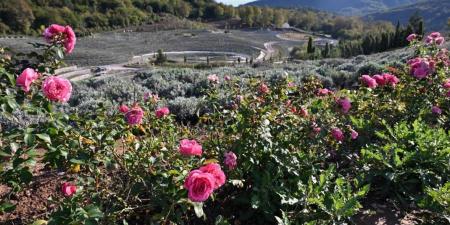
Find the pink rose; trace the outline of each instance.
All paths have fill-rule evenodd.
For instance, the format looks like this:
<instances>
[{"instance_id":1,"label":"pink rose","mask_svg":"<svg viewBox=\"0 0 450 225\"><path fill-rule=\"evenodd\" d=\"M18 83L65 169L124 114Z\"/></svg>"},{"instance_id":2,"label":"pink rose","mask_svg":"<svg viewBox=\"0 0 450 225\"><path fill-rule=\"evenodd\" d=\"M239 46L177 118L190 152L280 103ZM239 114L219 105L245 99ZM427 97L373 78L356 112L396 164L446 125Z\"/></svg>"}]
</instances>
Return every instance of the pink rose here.
<instances>
[{"instance_id":1,"label":"pink rose","mask_svg":"<svg viewBox=\"0 0 450 225\"><path fill-rule=\"evenodd\" d=\"M450 66L450 62L449 53L448 55L449 51L446 49L445 48L441 49L436 55L436 58L444 64L444 66Z\"/></svg>"},{"instance_id":2,"label":"pink rose","mask_svg":"<svg viewBox=\"0 0 450 225\"><path fill-rule=\"evenodd\" d=\"M309 115L308 111L306 111L308 110L302 107L299 114L300 114L300 116L304 117L308 117Z\"/></svg>"},{"instance_id":3,"label":"pink rose","mask_svg":"<svg viewBox=\"0 0 450 225\"><path fill-rule=\"evenodd\" d=\"M43 83L42 86L42 90L44 94L49 100L59 102L67 102L70 98L72 90L72 86L69 80L62 78L54 76L49 76L51 77L46 78Z\"/></svg>"},{"instance_id":4,"label":"pink rose","mask_svg":"<svg viewBox=\"0 0 450 225\"><path fill-rule=\"evenodd\" d=\"M433 32L428 36L432 38L437 38L442 36L440 32Z\"/></svg>"},{"instance_id":5,"label":"pink rose","mask_svg":"<svg viewBox=\"0 0 450 225\"><path fill-rule=\"evenodd\" d=\"M25 69L17 79L16 82L17 86L23 87L22 88L24 92L29 92L30 90L31 84L39 77L39 73L37 73L34 69L28 68L26 69Z\"/></svg>"},{"instance_id":6,"label":"pink rose","mask_svg":"<svg viewBox=\"0 0 450 225\"><path fill-rule=\"evenodd\" d=\"M396 86L400 81L395 75L389 74L387 73L382 75L386 83L390 85L395 88Z\"/></svg>"},{"instance_id":7,"label":"pink rose","mask_svg":"<svg viewBox=\"0 0 450 225\"><path fill-rule=\"evenodd\" d=\"M192 140L184 139L180 141L179 150L182 155L189 156L194 156L194 155L198 156L202 155L202 146L199 144L198 144L196 140Z\"/></svg>"},{"instance_id":8,"label":"pink rose","mask_svg":"<svg viewBox=\"0 0 450 225\"><path fill-rule=\"evenodd\" d=\"M232 169L236 168L237 164L237 156L231 151L224 154L224 156L225 160L224 158L224 163L228 168L230 170L234 170Z\"/></svg>"},{"instance_id":9,"label":"pink rose","mask_svg":"<svg viewBox=\"0 0 450 225\"><path fill-rule=\"evenodd\" d=\"M434 61L423 58L414 58L416 59L409 60L408 63L410 66L410 74L419 79L422 79L426 77L433 72L434 72L434 65L435 65Z\"/></svg>"},{"instance_id":10,"label":"pink rose","mask_svg":"<svg viewBox=\"0 0 450 225\"><path fill-rule=\"evenodd\" d=\"M433 106L431 110L433 114L437 115L441 115L442 113L442 109L437 106Z\"/></svg>"},{"instance_id":11,"label":"pink rose","mask_svg":"<svg viewBox=\"0 0 450 225\"><path fill-rule=\"evenodd\" d=\"M209 75L207 78L209 81L210 82L214 84L218 84L219 82L219 77L215 74L211 74L213 75Z\"/></svg>"},{"instance_id":12,"label":"pink rose","mask_svg":"<svg viewBox=\"0 0 450 225\"><path fill-rule=\"evenodd\" d=\"M313 127L313 131L315 134L319 134L321 132L321 128L317 126L315 126Z\"/></svg>"},{"instance_id":13,"label":"pink rose","mask_svg":"<svg viewBox=\"0 0 450 225\"><path fill-rule=\"evenodd\" d=\"M350 129L351 134L351 138L352 140L356 140L358 138L359 134L359 133L352 129Z\"/></svg>"},{"instance_id":14,"label":"pink rose","mask_svg":"<svg viewBox=\"0 0 450 225\"><path fill-rule=\"evenodd\" d=\"M405 39L409 42L411 42L417 38L417 34L412 34L408 35L409 36Z\"/></svg>"},{"instance_id":15,"label":"pink rose","mask_svg":"<svg viewBox=\"0 0 450 225\"><path fill-rule=\"evenodd\" d=\"M46 41L50 43L54 41L53 39L58 35L64 32L65 31L65 27L57 24L53 24L51 25L45 29L43 35L46 40Z\"/></svg>"},{"instance_id":16,"label":"pink rose","mask_svg":"<svg viewBox=\"0 0 450 225\"><path fill-rule=\"evenodd\" d=\"M320 96L326 96L332 94L333 92L326 88L320 88L317 92L317 94L315 95Z\"/></svg>"},{"instance_id":17,"label":"pink rose","mask_svg":"<svg viewBox=\"0 0 450 225\"><path fill-rule=\"evenodd\" d=\"M198 169L202 172L212 174L215 179L214 189L218 189L219 188L225 183L226 177L219 164L215 163L210 163Z\"/></svg>"},{"instance_id":18,"label":"pink rose","mask_svg":"<svg viewBox=\"0 0 450 225\"><path fill-rule=\"evenodd\" d=\"M337 103L344 114L348 113L351 108L351 103L349 99L350 98L344 97L343 97L338 100L337 99Z\"/></svg>"},{"instance_id":19,"label":"pink rose","mask_svg":"<svg viewBox=\"0 0 450 225\"><path fill-rule=\"evenodd\" d=\"M212 174L203 172L199 170L194 170L190 172L185 180L184 184L184 188L188 190L188 197L191 201L196 202L201 202L206 201L213 192L214 191L215 183L215 179L213 175Z\"/></svg>"},{"instance_id":20,"label":"pink rose","mask_svg":"<svg viewBox=\"0 0 450 225\"><path fill-rule=\"evenodd\" d=\"M63 26L55 24L54 24L45 29L45 30L43 34L47 42L52 43L62 44L65 48L65 52L69 54L72 53L76 43L76 36L73 30L70 26Z\"/></svg>"},{"instance_id":21,"label":"pink rose","mask_svg":"<svg viewBox=\"0 0 450 225\"><path fill-rule=\"evenodd\" d=\"M69 197L70 197L76 193L77 189L78 188L74 185L68 182L66 182L62 184L61 190L64 196Z\"/></svg>"},{"instance_id":22,"label":"pink rose","mask_svg":"<svg viewBox=\"0 0 450 225\"><path fill-rule=\"evenodd\" d=\"M144 113L144 112L141 107L140 107L136 105L128 111L125 115L125 118L128 124L131 125L136 125L141 124L143 119Z\"/></svg>"},{"instance_id":23,"label":"pink rose","mask_svg":"<svg viewBox=\"0 0 450 225\"><path fill-rule=\"evenodd\" d=\"M366 86L372 89L376 88L377 86L377 81L368 75L362 75L361 80Z\"/></svg>"},{"instance_id":24,"label":"pink rose","mask_svg":"<svg viewBox=\"0 0 450 225\"><path fill-rule=\"evenodd\" d=\"M448 79L444 82L443 87L445 89L450 89L450 79Z\"/></svg>"},{"instance_id":25,"label":"pink rose","mask_svg":"<svg viewBox=\"0 0 450 225\"><path fill-rule=\"evenodd\" d=\"M440 45L444 44L445 40L444 37L439 37L435 39L435 43L438 45Z\"/></svg>"},{"instance_id":26,"label":"pink rose","mask_svg":"<svg viewBox=\"0 0 450 225\"><path fill-rule=\"evenodd\" d=\"M270 90L269 89L269 88L266 84L262 83L261 83L259 87L259 92L262 94L268 94Z\"/></svg>"},{"instance_id":27,"label":"pink rose","mask_svg":"<svg viewBox=\"0 0 450 225\"><path fill-rule=\"evenodd\" d=\"M169 108L168 107L165 107L161 108L155 111L155 114L157 118L161 118L166 116L170 114Z\"/></svg>"},{"instance_id":28,"label":"pink rose","mask_svg":"<svg viewBox=\"0 0 450 225\"><path fill-rule=\"evenodd\" d=\"M127 113L129 111L129 107L125 105L120 105L119 107L119 111L122 113Z\"/></svg>"},{"instance_id":29,"label":"pink rose","mask_svg":"<svg viewBox=\"0 0 450 225\"><path fill-rule=\"evenodd\" d=\"M224 80L229 81L231 80L231 77L229 75L225 75L224 78Z\"/></svg>"},{"instance_id":30,"label":"pink rose","mask_svg":"<svg viewBox=\"0 0 450 225\"><path fill-rule=\"evenodd\" d=\"M341 129L337 128L333 128L331 131L331 134L335 140L340 142L344 141L344 134Z\"/></svg>"}]
</instances>

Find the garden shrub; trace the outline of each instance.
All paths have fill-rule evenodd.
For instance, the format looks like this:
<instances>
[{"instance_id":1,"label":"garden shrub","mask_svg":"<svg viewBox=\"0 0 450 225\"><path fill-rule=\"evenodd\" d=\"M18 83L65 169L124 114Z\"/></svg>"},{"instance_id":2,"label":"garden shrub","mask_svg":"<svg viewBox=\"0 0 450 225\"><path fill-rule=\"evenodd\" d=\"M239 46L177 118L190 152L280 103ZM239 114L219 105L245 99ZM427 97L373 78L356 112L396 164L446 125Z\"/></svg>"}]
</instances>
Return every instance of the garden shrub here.
<instances>
[{"instance_id":1,"label":"garden shrub","mask_svg":"<svg viewBox=\"0 0 450 225\"><path fill-rule=\"evenodd\" d=\"M450 169L449 109L450 85L448 52L439 48L440 34L434 33L427 37L425 44L415 39L411 44L416 50L414 57L405 64L372 70L370 66L360 78L358 88L334 90L325 89L323 82L311 70L287 69L293 76L283 70L259 73L254 76L244 69L239 72L242 77L230 75L227 70L217 69L215 74L187 69L138 75L135 79L143 82L144 86L111 80L90 81L79 87L62 78L53 76L65 55L73 49L74 39L68 26L45 31L49 44L34 44L42 52L9 58L2 50L0 60L0 109L2 114L0 140L0 183L9 187L10 192L1 200L0 211L4 213L15 210L10 200L33 181L35 163L43 163L48 170L67 172L58 191L59 198L50 199L57 207L41 217L51 224L347 224L369 201L383 199L397 203L407 210L426 209L431 216L423 219L432 224L448 219L448 173ZM46 118L36 123L19 123L27 126L5 126L8 122L35 118ZM66 111L67 102L83 106L83 110ZM101 89L113 85L111 91ZM329 76L327 68L321 72ZM43 151L39 158L37 150Z\"/></svg>"}]
</instances>

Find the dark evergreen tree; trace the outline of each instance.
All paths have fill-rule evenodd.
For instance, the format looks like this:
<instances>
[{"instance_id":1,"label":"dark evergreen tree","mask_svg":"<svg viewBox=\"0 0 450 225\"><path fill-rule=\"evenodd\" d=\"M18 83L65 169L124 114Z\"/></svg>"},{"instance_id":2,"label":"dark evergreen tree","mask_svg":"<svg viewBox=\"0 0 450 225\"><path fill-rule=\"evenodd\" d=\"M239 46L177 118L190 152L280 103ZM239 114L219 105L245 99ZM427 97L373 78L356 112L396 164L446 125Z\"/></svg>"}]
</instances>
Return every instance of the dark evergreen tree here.
<instances>
[{"instance_id":1,"label":"dark evergreen tree","mask_svg":"<svg viewBox=\"0 0 450 225\"><path fill-rule=\"evenodd\" d=\"M307 53L310 54L314 53L315 51L315 49L313 45L313 41L312 37L309 37L308 42L307 49Z\"/></svg>"}]
</instances>

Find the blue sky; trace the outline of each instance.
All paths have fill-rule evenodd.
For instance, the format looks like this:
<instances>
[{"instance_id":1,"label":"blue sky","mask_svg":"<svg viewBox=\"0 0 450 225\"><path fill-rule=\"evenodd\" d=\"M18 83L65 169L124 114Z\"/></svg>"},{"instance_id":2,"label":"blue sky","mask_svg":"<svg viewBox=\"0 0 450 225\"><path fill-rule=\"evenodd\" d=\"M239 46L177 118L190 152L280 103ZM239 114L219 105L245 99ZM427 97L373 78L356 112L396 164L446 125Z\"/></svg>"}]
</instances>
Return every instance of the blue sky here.
<instances>
[{"instance_id":1,"label":"blue sky","mask_svg":"<svg viewBox=\"0 0 450 225\"><path fill-rule=\"evenodd\" d=\"M231 4L236 6L242 4L253 1L254 0L216 0L217 2L221 2L227 4Z\"/></svg>"}]
</instances>

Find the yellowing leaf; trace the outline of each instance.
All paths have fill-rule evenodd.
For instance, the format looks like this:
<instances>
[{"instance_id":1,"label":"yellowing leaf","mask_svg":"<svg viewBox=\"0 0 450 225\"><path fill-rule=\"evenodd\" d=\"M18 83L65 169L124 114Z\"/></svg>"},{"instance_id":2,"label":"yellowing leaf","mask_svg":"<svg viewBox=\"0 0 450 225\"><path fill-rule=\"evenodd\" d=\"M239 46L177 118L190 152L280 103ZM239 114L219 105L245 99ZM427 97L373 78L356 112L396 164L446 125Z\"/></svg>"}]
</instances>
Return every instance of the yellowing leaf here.
<instances>
[{"instance_id":1,"label":"yellowing leaf","mask_svg":"<svg viewBox=\"0 0 450 225\"><path fill-rule=\"evenodd\" d=\"M80 165L78 164L72 164L70 170L68 170L72 173L79 173L80 171Z\"/></svg>"},{"instance_id":2,"label":"yellowing leaf","mask_svg":"<svg viewBox=\"0 0 450 225\"><path fill-rule=\"evenodd\" d=\"M216 159L208 159L206 160L205 160L203 164L205 165L208 164L212 163L216 163L220 162Z\"/></svg>"}]
</instances>

